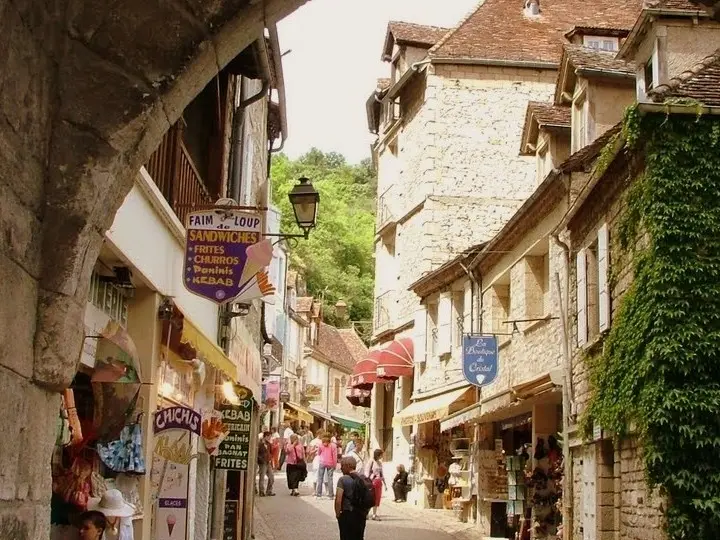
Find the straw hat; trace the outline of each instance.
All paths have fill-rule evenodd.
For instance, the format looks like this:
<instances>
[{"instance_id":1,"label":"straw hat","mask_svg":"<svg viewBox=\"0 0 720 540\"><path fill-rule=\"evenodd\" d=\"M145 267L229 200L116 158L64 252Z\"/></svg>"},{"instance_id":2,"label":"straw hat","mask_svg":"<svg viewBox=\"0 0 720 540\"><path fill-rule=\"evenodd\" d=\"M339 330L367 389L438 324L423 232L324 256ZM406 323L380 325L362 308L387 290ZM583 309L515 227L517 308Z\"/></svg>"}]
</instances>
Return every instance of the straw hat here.
<instances>
[{"instance_id":1,"label":"straw hat","mask_svg":"<svg viewBox=\"0 0 720 540\"><path fill-rule=\"evenodd\" d=\"M100 511L107 517L130 517L134 515L136 511L135 507L125 501L121 492L116 489L108 489L102 498L90 498L87 507L88 510Z\"/></svg>"}]
</instances>

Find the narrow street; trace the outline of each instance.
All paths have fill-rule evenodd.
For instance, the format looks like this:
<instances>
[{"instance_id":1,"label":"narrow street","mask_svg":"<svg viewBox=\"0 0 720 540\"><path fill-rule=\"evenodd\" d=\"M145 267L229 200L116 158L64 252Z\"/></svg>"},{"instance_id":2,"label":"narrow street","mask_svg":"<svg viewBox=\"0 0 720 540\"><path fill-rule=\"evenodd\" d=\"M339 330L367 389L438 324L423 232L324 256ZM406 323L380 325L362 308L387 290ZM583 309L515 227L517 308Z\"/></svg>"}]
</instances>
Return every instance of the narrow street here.
<instances>
[{"instance_id":1,"label":"narrow street","mask_svg":"<svg viewBox=\"0 0 720 540\"><path fill-rule=\"evenodd\" d=\"M336 521L333 512L333 502L326 498L316 499L312 493L312 484L311 475L300 487L301 496L297 498L290 496L286 486L285 474L277 473L275 479L276 497L256 498L255 540L293 540L310 538L327 539L337 538L338 534ZM390 499L390 490L382 496L388 496L381 505L379 515L381 522L368 521L364 540L438 540L479 539L480 535L472 525L459 523L450 512L427 510L419 510L407 504L395 504Z\"/></svg>"}]
</instances>

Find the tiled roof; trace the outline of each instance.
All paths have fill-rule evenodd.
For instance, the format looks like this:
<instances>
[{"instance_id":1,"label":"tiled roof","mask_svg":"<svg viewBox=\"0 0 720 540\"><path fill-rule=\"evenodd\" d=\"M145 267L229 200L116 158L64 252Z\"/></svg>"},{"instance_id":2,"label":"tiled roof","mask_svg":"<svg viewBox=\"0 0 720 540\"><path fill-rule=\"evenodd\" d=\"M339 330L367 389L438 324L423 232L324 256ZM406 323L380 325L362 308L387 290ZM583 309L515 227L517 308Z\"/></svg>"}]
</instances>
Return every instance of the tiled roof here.
<instances>
[{"instance_id":1,"label":"tiled roof","mask_svg":"<svg viewBox=\"0 0 720 540\"><path fill-rule=\"evenodd\" d=\"M559 106L552 103L536 102L529 102L527 114L532 114L540 127L545 125L554 126L570 127L571 121L571 112L569 106Z\"/></svg>"},{"instance_id":2,"label":"tiled roof","mask_svg":"<svg viewBox=\"0 0 720 540\"><path fill-rule=\"evenodd\" d=\"M599 50L577 45L566 44L564 47L564 56L576 70L582 70L586 69L607 72L621 73L634 76L636 69L635 65L631 62L627 62L616 58L616 53L607 51Z\"/></svg>"},{"instance_id":3,"label":"tiled roof","mask_svg":"<svg viewBox=\"0 0 720 540\"><path fill-rule=\"evenodd\" d=\"M630 32L630 28L605 28L590 26L576 26L564 35L569 39L577 34L595 36L605 36L623 38L627 37Z\"/></svg>"},{"instance_id":4,"label":"tiled roof","mask_svg":"<svg viewBox=\"0 0 720 540\"><path fill-rule=\"evenodd\" d=\"M538 128L544 127L549 128L570 128L571 124L571 111L569 106L557 105L550 103L532 101L528 102L521 140L520 147L520 155L534 155L535 151L529 148L528 144L536 145L539 133L536 124Z\"/></svg>"},{"instance_id":5,"label":"tiled roof","mask_svg":"<svg viewBox=\"0 0 720 540\"><path fill-rule=\"evenodd\" d=\"M318 341L315 348L328 359L351 373L356 363L356 351L349 348L344 337L341 335L340 330L333 326L324 323L320 323L318 334Z\"/></svg>"},{"instance_id":6,"label":"tiled roof","mask_svg":"<svg viewBox=\"0 0 720 540\"><path fill-rule=\"evenodd\" d=\"M686 10L698 10L702 9L698 2L687 0L645 0L645 8L653 9Z\"/></svg>"},{"instance_id":7,"label":"tiled roof","mask_svg":"<svg viewBox=\"0 0 720 540\"><path fill-rule=\"evenodd\" d=\"M353 358L356 363L366 357L368 352L368 348L361 339L353 328L346 329L337 329L340 335Z\"/></svg>"},{"instance_id":8,"label":"tiled roof","mask_svg":"<svg viewBox=\"0 0 720 540\"><path fill-rule=\"evenodd\" d=\"M424 25L399 21L390 21L388 24L388 32L391 33L396 43L405 43L410 44L425 45L429 48L439 41L450 29L441 27Z\"/></svg>"},{"instance_id":9,"label":"tiled roof","mask_svg":"<svg viewBox=\"0 0 720 540\"><path fill-rule=\"evenodd\" d=\"M720 106L720 48L714 54L707 57L701 62L650 92L650 97L657 102L662 102L669 98L686 98L696 100L707 106Z\"/></svg>"},{"instance_id":10,"label":"tiled roof","mask_svg":"<svg viewBox=\"0 0 720 540\"><path fill-rule=\"evenodd\" d=\"M630 28L638 17L642 6L642 0L594 0L591 4L584 0L541 0L539 16L526 16L522 1L508 0L485 0L452 31L430 50L430 56L436 58L466 58L557 63L565 33L580 25L602 28Z\"/></svg>"},{"instance_id":11,"label":"tiled roof","mask_svg":"<svg viewBox=\"0 0 720 540\"><path fill-rule=\"evenodd\" d=\"M307 313L311 310L313 303L313 297L296 297L296 307L295 311L299 313Z\"/></svg>"}]
</instances>

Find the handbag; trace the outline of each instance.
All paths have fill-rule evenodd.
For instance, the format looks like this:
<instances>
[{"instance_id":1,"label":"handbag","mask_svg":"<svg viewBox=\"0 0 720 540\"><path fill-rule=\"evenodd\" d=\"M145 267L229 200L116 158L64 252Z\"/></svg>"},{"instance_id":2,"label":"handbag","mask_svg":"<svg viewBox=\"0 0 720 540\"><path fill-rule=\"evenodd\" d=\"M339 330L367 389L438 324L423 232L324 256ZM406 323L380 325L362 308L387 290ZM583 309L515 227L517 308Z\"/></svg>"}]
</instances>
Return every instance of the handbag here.
<instances>
[{"instance_id":1,"label":"handbag","mask_svg":"<svg viewBox=\"0 0 720 540\"><path fill-rule=\"evenodd\" d=\"M293 448L295 454L296 460L296 467L301 470L301 474L300 481L304 481L307 477L307 465L305 461L300 459L298 455L296 445Z\"/></svg>"}]
</instances>

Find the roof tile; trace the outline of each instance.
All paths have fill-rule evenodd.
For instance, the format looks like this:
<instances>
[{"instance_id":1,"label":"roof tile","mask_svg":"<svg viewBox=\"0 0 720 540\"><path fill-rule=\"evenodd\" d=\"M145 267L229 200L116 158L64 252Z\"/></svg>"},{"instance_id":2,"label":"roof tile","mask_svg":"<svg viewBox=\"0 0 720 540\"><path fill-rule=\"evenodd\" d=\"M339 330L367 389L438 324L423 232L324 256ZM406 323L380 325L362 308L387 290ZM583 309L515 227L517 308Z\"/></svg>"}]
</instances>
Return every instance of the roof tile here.
<instances>
[{"instance_id":1,"label":"roof tile","mask_svg":"<svg viewBox=\"0 0 720 540\"><path fill-rule=\"evenodd\" d=\"M552 103L536 102L528 102L528 107L527 114L532 114L536 120L539 126L553 126L570 127L571 121L571 112L569 106L559 106Z\"/></svg>"},{"instance_id":2,"label":"roof tile","mask_svg":"<svg viewBox=\"0 0 720 540\"><path fill-rule=\"evenodd\" d=\"M404 43L409 44L424 45L429 48L439 41L450 29L441 27L423 25L399 21L390 21L388 24L388 32L391 33L396 43Z\"/></svg>"},{"instance_id":3,"label":"roof tile","mask_svg":"<svg viewBox=\"0 0 720 540\"><path fill-rule=\"evenodd\" d=\"M616 53L612 52L585 47L581 45L576 45L566 44L564 47L564 55L576 70L589 69L607 72L622 73L630 75L634 75L636 71L635 64L616 58Z\"/></svg>"},{"instance_id":4,"label":"roof tile","mask_svg":"<svg viewBox=\"0 0 720 540\"><path fill-rule=\"evenodd\" d=\"M650 97L656 102L662 102L670 98L684 98L696 100L707 106L720 106L720 48L714 54L707 57L702 61L669 81L650 92Z\"/></svg>"},{"instance_id":5,"label":"roof tile","mask_svg":"<svg viewBox=\"0 0 720 540\"><path fill-rule=\"evenodd\" d=\"M564 35L576 26L587 26L616 29L631 28L642 8L642 0L596 0L590 4L585 0L540 0L540 16L526 16L522 1L502 0L485 0L465 19L429 51L430 56L437 58L466 58L557 63L564 40Z\"/></svg>"},{"instance_id":6,"label":"roof tile","mask_svg":"<svg viewBox=\"0 0 720 540\"><path fill-rule=\"evenodd\" d=\"M367 351L361 341L359 345L353 341L351 336L346 335L345 331L324 323L320 323L316 348L323 355L351 373L358 360L363 358ZM364 351L360 350L362 345ZM352 343L349 347L348 342Z\"/></svg>"}]
</instances>

